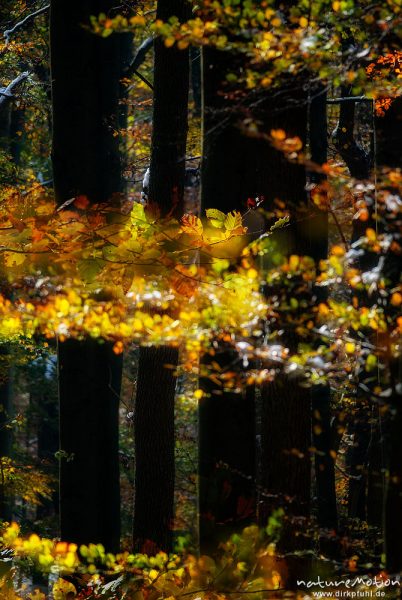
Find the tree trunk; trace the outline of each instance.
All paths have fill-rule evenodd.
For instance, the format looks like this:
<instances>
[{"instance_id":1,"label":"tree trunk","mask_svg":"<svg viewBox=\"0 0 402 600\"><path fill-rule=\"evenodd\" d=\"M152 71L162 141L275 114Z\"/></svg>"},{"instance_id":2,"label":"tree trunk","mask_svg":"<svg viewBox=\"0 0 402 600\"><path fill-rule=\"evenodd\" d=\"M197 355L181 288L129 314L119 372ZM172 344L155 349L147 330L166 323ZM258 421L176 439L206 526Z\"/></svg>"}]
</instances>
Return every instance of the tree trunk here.
<instances>
[{"instance_id":1,"label":"tree trunk","mask_svg":"<svg viewBox=\"0 0 402 600\"><path fill-rule=\"evenodd\" d=\"M151 554L160 549L167 550L171 549L171 531L173 516L174 484L175 479L174 450L175 445L174 428L174 405L176 381L175 369L178 363L178 351L175 347L160 347L140 348L138 372L137 391L134 412L135 476L134 528L133 533L135 550Z\"/></svg>"},{"instance_id":2,"label":"tree trunk","mask_svg":"<svg viewBox=\"0 0 402 600\"><path fill-rule=\"evenodd\" d=\"M63 0L52 0L50 19L51 65L53 117L53 133L52 154L55 195L59 205L78 195L85 195L91 203L108 202L114 205L119 205L122 183L118 136L120 80L124 65L121 60L125 42L124 36L112 35L106 39L93 35L87 28L90 16L103 12L107 14L116 6L111 0L75 0L69 3L68 11ZM62 538L80 543L101 542L109 550L117 550L119 546L120 518L118 446L118 413L122 360L114 355L109 344L88 339L83 341L68 340L59 344L60 402L60 449L69 456L61 459L60 476L60 514Z\"/></svg>"},{"instance_id":3,"label":"tree trunk","mask_svg":"<svg viewBox=\"0 0 402 600\"><path fill-rule=\"evenodd\" d=\"M69 340L59 343L60 446L61 451L60 462L60 493L61 539L80 544L101 543L110 551L118 551L120 538L120 504L118 448L118 412L121 380L122 356L116 356L113 352L111 343L89 339L83 341Z\"/></svg>"},{"instance_id":4,"label":"tree trunk","mask_svg":"<svg viewBox=\"0 0 402 600\"><path fill-rule=\"evenodd\" d=\"M12 429L8 426L9 422L12 417L12 387L10 363L10 354L5 344L1 344L0 347L0 462L3 458L10 458L12 450ZM1 466L0 481L0 520L10 521L12 516L12 509L6 492L3 472Z\"/></svg>"},{"instance_id":5,"label":"tree trunk","mask_svg":"<svg viewBox=\"0 0 402 600\"><path fill-rule=\"evenodd\" d=\"M402 445L401 441L402 421L402 361L400 347L398 356L388 356L388 367L392 392L388 408L390 415L390 425L387 434L387 445L386 450L388 475L387 479L385 503L384 527L386 562L387 571L391 573L402 573L402 521L399 516L402 512ZM402 98L398 97L383 116L376 119L377 151L377 165L402 169L401 139L402 125ZM400 282L400 258L397 253L389 253L384 268L385 275L389 281L390 290ZM393 234L397 241L399 237L398 224L395 224ZM396 189L390 188L391 193L401 193Z\"/></svg>"},{"instance_id":6,"label":"tree trunk","mask_svg":"<svg viewBox=\"0 0 402 600\"><path fill-rule=\"evenodd\" d=\"M178 364L178 351L168 346L155 348L142 347L140 351L139 368L135 406L135 486L133 540L135 549L150 553L158 549L169 551L172 547L172 525L174 510L174 488L175 474L174 451L174 407L176 380L175 369ZM188 124L189 62L189 51L166 47L162 39L155 39L153 128L150 169L149 202L157 204L163 218L169 215L181 217L183 209L186 145ZM190 16L190 4L185 0L174 0L168 3L160 0L157 7L157 18L166 21L173 15L184 21Z\"/></svg>"},{"instance_id":7,"label":"tree trunk","mask_svg":"<svg viewBox=\"0 0 402 600\"><path fill-rule=\"evenodd\" d=\"M189 49L181 50L176 47L166 48L163 38L157 38L154 43L154 99L152 144L150 168L149 201L157 204L163 215L170 214L180 217L183 213L184 182L188 117L189 71ZM157 10L157 18L165 21L174 15L181 21L185 21L190 15L190 3L185 0L172 0L168 3L159 0Z\"/></svg>"},{"instance_id":8,"label":"tree trunk","mask_svg":"<svg viewBox=\"0 0 402 600\"><path fill-rule=\"evenodd\" d=\"M250 93L250 97L238 104L230 99L230 86L224 94L226 72L234 70L240 58L212 49L205 49L203 66L204 80L204 112L203 116L204 138L202 173L202 208L215 207L227 212L234 209L244 211L248 199L264 196L268 210L275 199L279 198L295 209L306 203L306 175L303 167L290 163L261 136L247 136L240 125L245 118L251 118L260 123L260 130L267 134L272 129L283 128L289 136L299 135L302 140L306 140L307 112L307 99L296 81L291 86L285 84L273 94L257 91ZM261 452L258 485L268 493L260 495L258 511L263 524L274 506L268 496L291 493L298 496L299 514L309 514L310 486L310 460L308 450L311 444L310 392L304 390L295 383L283 379L274 384L263 386L260 422ZM235 412L229 409L229 398L227 398L226 426L229 434L223 438L231 445L231 457L249 456L250 460L243 485L249 490L251 481L255 497L257 476L254 459L255 433L255 400L245 393ZM222 433L216 430L214 440L212 431L200 435L201 505L201 542L211 519L210 510L205 500L213 494L217 478L217 462L225 462L223 457L229 454L222 441ZM302 229L293 226L287 229L287 235L277 235L284 252L306 247L311 241ZM226 395L203 398L200 405L201 426L209 421L205 415L208 410L217 411L216 404L226 402ZM261 234L264 224L257 211L251 214L248 224L251 235ZM230 472L243 471L244 465L238 466L234 459L226 468ZM300 459L283 453L296 447L304 457ZM241 426L244 432L240 440L233 433Z\"/></svg>"},{"instance_id":9,"label":"tree trunk","mask_svg":"<svg viewBox=\"0 0 402 600\"><path fill-rule=\"evenodd\" d=\"M51 5L50 22L52 95L53 103L53 135L52 154L54 186L58 204L78 195L85 195L93 202L111 201L120 192L122 185L118 136L113 135L118 129L120 81L122 71L120 47L123 39L114 34L106 38L96 36L88 30L90 16L103 12L107 14L116 6L111 0L74 0L69 3L68 12L63 0L53 0Z\"/></svg>"},{"instance_id":10,"label":"tree trunk","mask_svg":"<svg viewBox=\"0 0 402 600\"><path fill-rule=\"evenodd\" d=\"M234 371L242 369L238 353L221 344L210 354L203 357L202 364L202 374L199 384L205 395L199 403L199 474L200 545L202 553L213 553L220 542L228 539L233 530L246 525L251 518L255 517L256 449L255 387L249 386L240 393L225 391L208 376L211 363L218 363L224 372L228 370Z\"/></svg>"},{"instance_id":11,"label":"tree trunk","mask_svg":"<svg viewBox=\"0 0 402 600\"><path fill-rule=\"evenodd\" d=\"M331 398L330 385L314 386L312 390L312 404L313 426L312 430L313 446L315 450L315 471L317 502L317 516L319 527L326 529L336 530L338 522L335 483L335 461L331 453L333 449L331 427ZM327 162L327 152L328 148L327 135L327 95L324 89L320 87L314 91L314 97L310 103L309 126L310 152L312 161L317 165L322 165ZM328 215L327 211L311 207L312 215L308 224L310 231L318 227L321 233L320 237L315 239L311 252L317 263L321 259L326 259L328 254ZM318 301L325 301L327 294L326 288L316 288L315 293ZM313 183L321 183L325 178L321 173L311 173L310 178ZM323 538L322 548L324 552L327 545Z\"/></svg>"}]
</instances>

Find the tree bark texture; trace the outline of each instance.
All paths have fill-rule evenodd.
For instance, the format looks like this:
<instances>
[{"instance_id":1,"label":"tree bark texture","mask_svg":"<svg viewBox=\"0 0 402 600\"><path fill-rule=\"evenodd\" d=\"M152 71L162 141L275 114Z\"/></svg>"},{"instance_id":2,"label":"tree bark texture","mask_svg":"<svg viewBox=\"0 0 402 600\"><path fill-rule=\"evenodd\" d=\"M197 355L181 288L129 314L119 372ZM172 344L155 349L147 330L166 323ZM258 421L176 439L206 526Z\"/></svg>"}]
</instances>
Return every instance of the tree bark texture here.
<instances>
[{"instance_id":1,"label":"tree bark texture","mask_svg":"<svg viewBox=\"0 0 402 600\"><path fill-rule=\"evenodd\" d=\"M90 339L82 341L67 340L58 344L60 415L60 495L61 539L80 544L101 543L110 551L118 551L120 538L120 509L118 443L118 412L121 380L122 356L114 355L111 343Z\"/></svg>"},{"instance_id":2,"label":"tree bark texture","mask_svg":"<svg viewBox=\"0 0 402 600\"><path fill-rule=\"evenodd\" d=\"M135 489L133 538L135 550L152 554L158 550L170 551L172 545L172 532L175 468L174 451L175 447L174 424L174 405L176 382L175 369L178 363L178 349L165 346L161 348L157 347L141 348L139 357L137 391L134 414L135 466Z\"/></svg>"}]
</instances>

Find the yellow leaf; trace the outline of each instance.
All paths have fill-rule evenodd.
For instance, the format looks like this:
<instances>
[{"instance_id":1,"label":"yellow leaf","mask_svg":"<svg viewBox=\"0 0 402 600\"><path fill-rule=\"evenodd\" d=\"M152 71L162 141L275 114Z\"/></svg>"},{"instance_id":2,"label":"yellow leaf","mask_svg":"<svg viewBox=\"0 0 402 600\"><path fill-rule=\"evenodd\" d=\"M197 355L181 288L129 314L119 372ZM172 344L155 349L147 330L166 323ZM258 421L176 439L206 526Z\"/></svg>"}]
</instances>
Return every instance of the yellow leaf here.
<instances>
[{"instance_id":1,"label":"yellow leaf","mask_svg":"<svg viewBox=\"0 0 402 600\"><path fill-rule=\"evenodd\" d=\"M351 354L353 354L355 351L356 347L354 343L352 342L347 342L345 345L345 349L346 353Z\"/></svg>"},{"instance_id":2,"label":"yellow leaf","mask_svg":"<svg viewBox=\"0 0 402 600\"><path fill-rule=\"evenodd\" d=\"M24 263L26 256L25 254L12 252L5 252L4 255L4 262L6 267L10 268L17 267Z\"/></svg>"}]
</instances>

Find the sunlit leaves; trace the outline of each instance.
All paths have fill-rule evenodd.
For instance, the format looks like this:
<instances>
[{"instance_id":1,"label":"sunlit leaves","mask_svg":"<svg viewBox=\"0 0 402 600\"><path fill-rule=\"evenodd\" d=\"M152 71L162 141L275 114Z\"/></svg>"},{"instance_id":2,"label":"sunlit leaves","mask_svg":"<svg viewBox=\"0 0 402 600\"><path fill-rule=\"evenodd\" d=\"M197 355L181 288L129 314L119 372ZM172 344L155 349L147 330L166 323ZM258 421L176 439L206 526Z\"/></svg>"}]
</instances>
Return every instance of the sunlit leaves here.
<instances>
[{"instance_id":1,"label":"sunlit leaves","mask_svg":"<svg viewBox=\"0 0 402 600\"><path fill-rule=\"evenodd\" d=\"M23 538L18 524L12 523L0 532L3 548L12 550L16 558L27 561L42 573L57 572L58 578L53 586L52 595L56 600L62 600L75 594L77 588L69 581L74 575L74 582L79 580L83 595L96 595L100 597L119 597L123 594L141 598L150 594L171 599L202 594L199 590L206 587L218 597L222 597L229 593L236 600L241 600L246 593L260 599L268 585L272 589L279 588L282 584L280 563L276 554L276 543L280 538L284 513L281 509L274 512L266 529L252 525L233 535L221 545L221 554L214 558L206 555L196 556L186 553L182 556L160 552L153 556L123 552L116 555L106 551L102 544L91 543L77 548L76 544L42 538L35 534ZM3 596L8 582L0 579L0 592Z\"/></svg>"},{"instance_id":2,"label":"sunlit leaves","mask_svg":"<svg viewBox=\"0 0 402 600\"><path fill-rule=\"evenodd\" d=\"M207 209L206 211L206 215L211 225L217 228L221 228L224 227L226 216L223 212L217 209Z\"/></svg>"},{"instance_id":3,"label":"sunlit leaves","mask_svg":"<svg viewBox=\"0 0 402 600\"><path fill-rule=\"evenodd\" d=\"M194 215L183 215L181 222L181 230L185 233L192 235L202 236L203 232L203 225L200 218Z\"/></svg>"}]
</instances>

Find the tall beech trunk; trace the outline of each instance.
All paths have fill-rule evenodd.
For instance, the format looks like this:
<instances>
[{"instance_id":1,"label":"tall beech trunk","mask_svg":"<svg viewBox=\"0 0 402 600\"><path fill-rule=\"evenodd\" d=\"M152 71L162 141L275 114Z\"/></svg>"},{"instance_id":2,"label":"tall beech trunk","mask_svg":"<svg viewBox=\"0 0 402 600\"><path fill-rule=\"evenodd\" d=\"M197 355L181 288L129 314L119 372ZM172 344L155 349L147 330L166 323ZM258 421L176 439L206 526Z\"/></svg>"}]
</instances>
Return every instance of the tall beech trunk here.
<instances>
[{"instance_id":1,"label":"tall beech trunk","mask_svg":"<svg viewBox=\"0 0 402 600\"><path fill-rule=\"evenodd\" d=\"M67 340L59 344L60 438L61 457L60 494L61 539L78 543L102 543L108 549L116 551L119 547L120 527L120 508L118 442L118 415L122 362L122 356L117 356L113 353L112 344L90 339L85 341Z\"/></svg>"},{"instance_id":2,"label":"tall beech trunk","mask_svg":"<svg viewBox=\"0 0 402 600\"><path fill-rule=\"evenodd\" d=\"M246 525L249 519L255 517L256 443L255 396L254 387L249 386L240 393L225 391L209 377L208 369L212 363L218 363L224 372L228 370L234 371L242 368L238 354L220 343L211 353L202 358L202 374L199 385L205 394L199 405L199 507L200 513L199 530L201 553L212 553L216 550L220 541L225 541L235 529Z\"/></svg>"},{"instance_id":3,"label":"tall beech trunk","mask_svg":"<svg viewBox=\"0 0 402 600\"><path fill-rule=\"evenodd\" d=\"M389 402L390 424L387 439L387 445L386 449L388 474L386 490L384 524L386 563L387 570L391 573L402 573L402 521L400 517L402 513L402 445L401 441L402 421L402 360L399 348L399 356L393 356L389 353L388 364L392 394ZM402 98L398 97L383 116L376 119L377 151L377 165L402 169L402 150L401 146L402 124ZM384 274L390 282L389 286L390 290L400 283L400 256L395 252L389 254L384 266ZM393 235L398 239L400 231L397 222L394 227ZM400 193L395 189L389 188L390 193Z\"/></svg>"},{"instance_id":4,"label":"tall beech trunk","mask_svg":"<svg viewBox=\"0 0 402 600\"><path fill-rule=\"evenodd\" d=\"M367 521L370 525L381 526L384 499L383 494L383 472L382 456L383 434L378 407L368 400L366 392L362 390L360 383L368 381L371 390L376 384L372 376L361 367L358 376L356 395L356 404L350 429L353 434L353 444L348 454L348 467L350 474L348 500L348 517ZM368 179L372 173L372 168L376 160L382 161L381 152L388 152L388 136L382 150L380 142L374 145L368 153L356 140L354 133L355 128L356 102L346 100L340 103L339 121L334 134L335 146L348 167L351 176L357 179ZM375 206L369 206L369 217L367 221L353 220L352 241L355 241L365 234L367 227L377 228L382 225L375 222ZM367 271L376 266L379 257L374 254L366 252L358 261L360 270ZM355 296L365 305L374 305L378 300L378 294L368 296L366 292L355 292ZM342 96L347 98L351 93L351 87L342 87ZM379 157L374 157L375 149L379 150Z\"/></svg>"},{"instance_id":5,"label":"tall beech trunk","mask_svg":"<svg viewBox=\"0 0 402 600\"><path fill-rule=\"evenodd\" d=\"M30 402L34 404L37 412L37 449L39 462L49 474L57 476L56 470L57 468L56 458L59 447L59 410L57 398L49 390L42 392L36 390L30 393ZM53 491L50 499L43 500L41 504L37 508L37 519L42 519L54 514L58 516L59 508L59 489Z\"/></svg>"},{"instance_id":6,"label":"tall beech trunk","mask_svg":"<svg viewBox=\"0 0 402 600\"><path fill-rule=\"evenodd\" d=\"M338 520L335 484L335 462L331 452L333 448L331 425L331 398L330 385L314 386L312 390L312 408L313 426L312 430L313 446L315 450L315 471L317 502L317 519L320 527L326 529L337 529ZM310 103L309 126L309 133L311 160L318 165L326 164L328 147L327 136L327 95L322 87L314 90L314 97ZM318 225L322 235L316 240L311 253L317 262L321 259L326 259L328 254L328 213L324 210L315 209L311 207L314 217L309 225L310 229ZM319 301L324 301L327 295L326 288L316 288L315 293ZM312 173L310 177L311 181L318 184L326 178L321 173ZM324 552L326 548L325 541L321 546Z\"/></svg>"},{"instance_id":7,"label":"tall beech trunk","mask_svg":"<svg viewBox=\"0 0 402 600\"><path fill-rule=\"evenodd\" d=\"M52 152L54 187L59 205L76 195L85 195L93 202L108 201L120 192L122 186L119 147L119 137L112 134L118 129L120 79L122 71L120 47L121 39L117 34L104 38L96 36L88 30L90 16L104 12L108 14L116 5L110 0L74 0L69 3L68 12L63 0L52 0L50 16L51 64L53 115L53 137Z\"/></svg>"},{"instance_id":8,"label":"tall beech trunk","mask_svg":"<svg viewBox=\"0 0 402 600\"><path fill-rule=\"evenodd\" d=\"M134 550L152 553L158 549L171 549L171 528L173 517L173 508L175 475L174 452L175 445L174 428L174 404L176 381L174 370L178 363L178 349L166 346L158 347L142 348L139 356L137 391L134 414L135 458Z\"/></svg>"},{"instance_id":9,"label":"tall beech trunk","mask_svg":"<svg viewBox=\"0 0 402 600\"><path fill-rule=\"evenodd\" d=\"M163 215L170 214L180 217L183 213L184 181L188 119L189 69L189 49L181 50L176 47L166 48L163 38L157 38L154 43L154 98L152 143L150 167L149 201L157 204ZM157 7L157 18L166 21L172 16L176 16L180 21L185 21L190 15L190 3L186 0L172 0L168 2L160 0Z\"/></svg>"},{"instance_id":10,"label":"tall beech trunk","mask_svg":"<svg viewBox=\"0 0 402 600\"><path fill-rule=\"evenodd\" d=\"M116 6L111 0L73 0L67 7L62 0L51 0L50 25L53 126L52 158L55 194L59 205L78 195L85 195L91 203L108 202L118 206L122 183L118 136L114 135L119 123L119 103L120 81L124 66L121 46L126 41L117 35L112 35L106 39L93 35L87 28L90 16L103 12L107 14ZM120 522L118 446L118 413L122 360L114 355L110 344L89 339L82 341L69 340L59 344L58 360L60 384L60 449L68 455L60 462L60 517L62 538L80 543L101 542L109 550L116 551L119 546Z\"/></svg>"},{"instance_id":11,"label":"tall beech trunk","mask_svg":"<svg viewBox=\"0 0 402 600\"><path fill-rule=\"evenodd\" d=\"M12 429L8 427L9 422L12 417L12 391L11 370L9 364L10 360L10 356L6 345L0 344L0 460L11 457L12 447ZM7 498L4 478L2 470L0 470L0 520L10 521L12 514L12 509Z\"/></svg>"},{"instance_id":12,"label":"tall beech trunk","mask_svg":"<svg viewBox=\"0 0 402 600\"><path fill-rule=\"evenodd\" d=\"M140 348L139 366L135 410L135 476L133 542L136 550L152 553L159 549L167 551L172 548L172 523L174 511L174 488L175 474L174 451L174 409L176 380L175 369L178 364L178 350L167 346ZM162 217L169 215L180 217L183 212L183 207L186 146L188 123L189 61L189 50L180 50L176 47L166 48L163 39L156 39L154 61L154 93L153 126L150 169L149 202L158 205ZM157 7L157 18L166 21L173 15L183 21L189 17L190 5L186 0L174 0L167 2L160 0Z\"/></svg>"},{"instance_id":13,"label":"tall beech trunk","mask_svg":"<svg viewBox=\"0 0 402 600\"><path fill-rule=\"evenodd\" d=\"M12 447L12 429L7 425L11 418L12 410L12 370L10 364L10 353L7 343L0 343L0 459L11 457ZM12 155L12 146L14 139L12 132L13 100L7 98L0 107L0 152L8 156ZM9 500L6 496L4 482L3 472L1 470L0 475L0 519L7 521L11 519L12 511ZM0 290L2 294L9 294L10 290L6 280L0 277ZM8 13L6 9L0 9L0 22L3 22ZM0 177L5 183L10 173L6 172L0 172Z\"/></svg>"},{"instance_id":14,"label":"tall beech trunk","mask_svg":"<svg viewBox=\"0 0 402 600\"><path fill-rule=\"evenodd\" d=\"M226 496L224 488L217 489L226 475L231 493L236 493L238 502L232 500L231 505L236 508L242 495L256 496L256 482L267 494L260 494L258 512L263 524L276 503L271 503L271 495L298 497L297 515L309 513L311 424L310 392L302 389L297 383L282 378L275 383L263 386L261 393L260 425L261 453L258 474L256 470L255 449L255 394L245 393L237 402L236 410L231 409L229 394L222 393L203 398L200 405L200 530L201 541L207 548L213 538L219 541L218 525L211 533L211 520ZM282 128L291 136L297 135L305 141L307 124L307 99L299 83L293 80L274 93L256 91L238 104L231 99L230 88L225 81L227 72L235 70L238 57L210 49L205 49L203 67L204 78L202 196L202 208L215 207L225 211L236 209L244 210L248 197L265 196L265 205L269 210L275 198L280 198L295 210L306 203L306 175L303 167L290 163L262 137L245 135L240 124L243 119L251 117L260 123L260 130L267 134L272 129ZM284 252L295 252L311 244L310 234L295 225L278 235L278 242ZM226 403L225 422L217 423L212 431L202 432L209 420L208 414L220 413L218 403ZM248 223L250 234L258 235L264 224L256 212L251 214ZM239 515L233 512L225 518L239 524ZM244 458L238 463L238 456L248 456L248 464L244 466ZM230 479L237 474L238 486L234 487ZM240 438L235 435L239 427L244 433ZM301 458L289 451L298 448ZM312 229L320 239L321 233L318 228ZM226 436L221 435L223 426L227 429ZM230 456L233 461L227 465L226 456ZM231 356L225 368L234 360Z\"/></svg>"},{"instance_id":15,"label":"tall beech trunk","mask_svg":"<svg viewBox=\"0 0 402 600\"><path fill-rule=\"evenodd\" d=\"M210 553L217 549L219 542L228 537L231 531L244 523L244 517L255 516L256 444L255 394L250 389L238 394L223 390L223 385L219 385L209 377L209 369L213 363L218 363L222 372L242 369L238 354L221 342L216 342L211 349L210 353L203 357L200 387L205 393L199 405L199 526L200 548L202 553ZM258 181L254 180L259 173L258 163L251 165L258 153L251 154L255 143L262 152L265 145L243 135L237 125L243 116L231 106L227 107L221 93L229 66L238 57L210 48L205 48L202 52L203 89L202 110L203 144L201 176L201 201L202 213L208 208L217 208L225 212L242 209L249 197L257 195ZM242 505L247 510L244 516Z\"/></svg>"}]
</instances>

